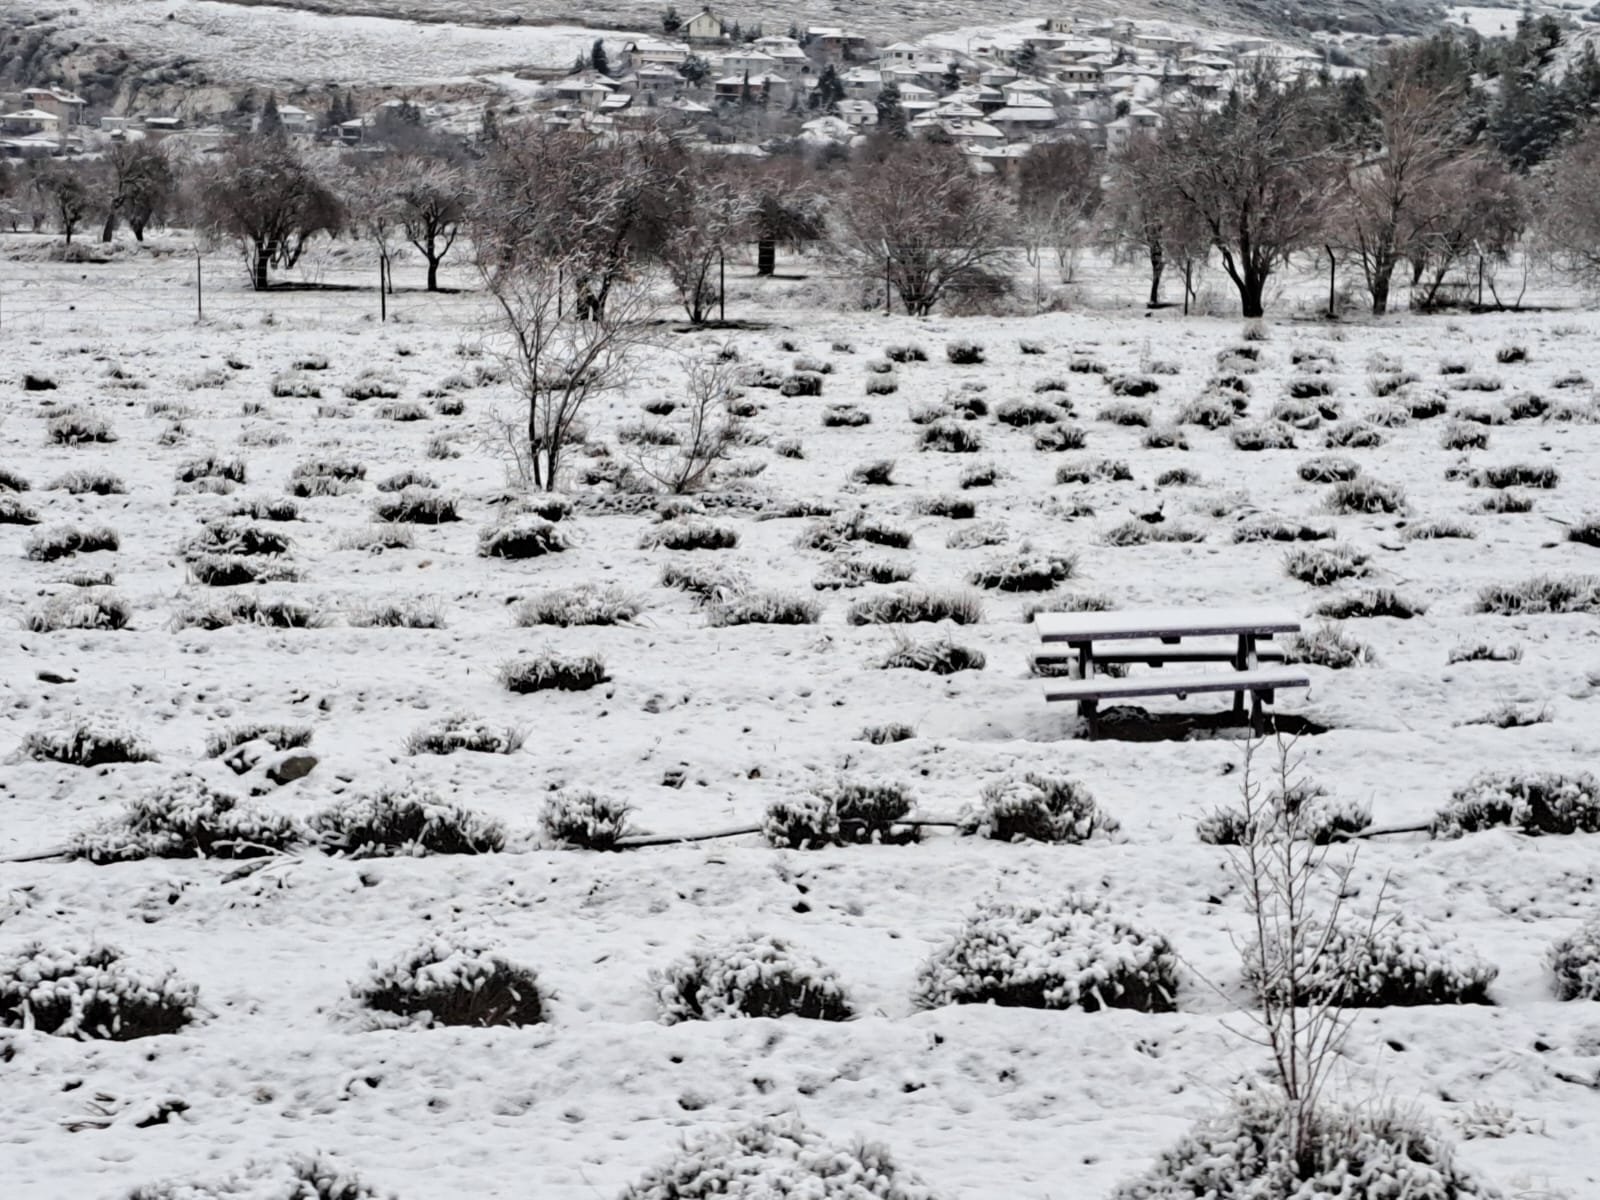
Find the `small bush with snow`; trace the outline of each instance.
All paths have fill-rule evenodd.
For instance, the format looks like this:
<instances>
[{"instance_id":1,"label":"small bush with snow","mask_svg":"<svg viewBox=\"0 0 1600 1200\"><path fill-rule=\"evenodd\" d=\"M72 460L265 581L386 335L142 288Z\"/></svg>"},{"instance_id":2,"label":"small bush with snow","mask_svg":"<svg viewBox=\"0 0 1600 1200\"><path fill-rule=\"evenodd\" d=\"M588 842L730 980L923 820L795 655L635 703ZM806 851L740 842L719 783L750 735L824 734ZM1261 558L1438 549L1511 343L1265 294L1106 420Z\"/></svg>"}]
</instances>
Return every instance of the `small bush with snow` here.
<instances>
[{"instance_id":1,"label":"small bush with snow","mask_svg":"<svg viewBox=\"0 0 1600 1200\"><path fill-rule=\"evenodd\" d=\"M30 535L24 546L24 556L32 561L53 562L81 553L116 551L120 548L120 535L110 527L47 526Z\"/></svg>"},{"instance_id":2,"label":"small bush with snow","mask_svg":"<svg viewBox=\"0 0 1600 1200\"><path fill-rule=\"evenodd\" d=\"M1511 616L1600 612L1600 577L1586 575L1561 577L1544 575L1515 584L1493 585L1480 590L1473 611L1480 613Z\"/></svg>"},{"instance_id":3,"label":"small bush with snow","mask_svg":"<svg viewBox=\"0 0 1600 1200\"><path fill-rule=\"evenodd\" d=\"M585 691L610 680L603 658L594 654L566 655L547 650L539 654L510 660L501 666L498 673L502 686L513 693L524 694L547 690Z\"/></svg>"},{"instance_id":4,"label":"small bush with snow","mask_svg":"<svg viewBox=\"0 0 1600 1200\"><path fill-rule=\"evenodd\" d=\"M510 961L486 939L473 935L440 935L426 939L387 964L373 963L371 973L351 986L351 997L368 1009L401 1017L416 1027L457 1026L482 1027L536 1025L545 1020L544 1000L535 971Z\"/></svg>"},{"instance_id":5,"label":"small bush with snow","mask_svg":"<svg viewBox=\"0 0 1600 1200\"><path fill-rule=\"evenodd\" d=\"M1116 820L1101 810L1087 788L1075 780L1030 772L1014 773L984 786L977 805L963 810L960 819L961 832L1007 842L1037 841L1055 844L1078 844L1098 834L1113 835L1120 827Z\"/></svg>"},{"instance_id":6,"label":"small bush with snow","mask_svg":"<svg viewBox=\"0 0 1600 1200\"><path fill-rule=\"evenodd\" d=\"M1510 827L1530 835L1561 835L1600 832L1600 783L1589 773L1571 774L1553 771L1523 771L1493 770L1482 772L1452 793L1451 799L1434 817L1430 831L1435 838L1453 838L1493 828Z\"/></svg>"},{"instance_id":7,"label":"small bush with snow","mask_svg":"<svg viewBox=\"0 0 1600 1200\"><path fill-rule=\"evenodd\" d=\"M127 627L132 613L131 605L115 593L105 589L96 588L52 597L40 608L29 613L24 620L25 627L32 632L53 632L67 630L119 630Z\"/></svg>"},{"instance_id":8,"label":"small bush with snow","mask_svg":"<svg viewBox=\"0 0 1600 1200\"><path fill-rule=\"evenodd\" d=\"M640 549L664 548L670 550L689 551L730 549L739 545L740 537L738 529L730 523L699 516L685 516L664 521L645 531L638 543Z\"/></svg>"},{"instance_id":9,"label":"small bush with snow","mask_svg":"<svg viewBox=\"0 0 1600 1200\"><path fill-rule=\"evenodd\" d=\"M16 953L0 957L0 1028L33 1028L40 1032L65 1037L122 1041L177 1032L196 1018L198 989L169 970L136 967L119 948L103 944L88 946L34 942L22 946Z\"/></svg>"},{"instance_id":10,"label":"small bush with snow","mask_svg":"<svg viewBox=\"0 0 1600 1200\"><path fill-rule=\"evenodd\" d=\"M650 980L656 999L661 1022L668 1025L686 1021L796 1016L809 1020L848 1021L854 1013L849 998L834 972L812 956L774 935L749 934L712 945L694 947L683 958L652 974Z\"/></svg>"},{"instance_id":11,"label":"small bush with snow","mask_svg":"<svg viewBox=\"0 0 1600 1200\"><path fill-rule=\"evenodd\" d=\"M848 622L853 625L891 624L948 621L960 625L974 624L982 621L983 612L981 599L973 595L947 591L936 591L923 588L909 588L868 597L852 605L847 615Z\"/></svg>"},{"instance_id":12,"label":"small bush with snow","mask_svg":"<svg viewBox=\"0 0 1600 1200\"><path fill-rule=\"evenodd\" d=\"M272 854L293 848L303 840L302 828L292 819L219 791L199 779L187 775L130 800L122 812L76 835L69 844L69 854L99 864L155 858L193 858L244 859Z\"/></svg>"},{"instance_id":13,"label":"small bush with snow","mask_svg":"<svg viewBox=\"0 0 1600 1200\"><path fill-rule=\"evenodd\" d=\"M1591 917L1577 930L1553 944L1549 952L1548 961L1556 982L1556 992L1558 1000L1600 1000L1600 919Z\"/></svg>"},{"instance_id":14,"label":"small bush with snow","mask_svg":"<svg viewBox=\"0 0 1600 1200\"><path fill-rule=\"evenodd\" d=\"M619 840L632 833L629 818L634 808L623 801L586 790L569 790L552 793L545 801L540 813L541 831L547 843L557 847L603 851L616 850Z\"/></svg>"},{"instance_id":15,"label":"small bush with snow","mask_svg":"<svg viewBox=\"0 0 1600 1200\"><path fill-rule=\"evenodd\" d=\"M708 625L715 627L759 624L778 625L811 625L817 622L821 614L821 606L816 600L799 594L774 589L747 592L711 606L707 614Z\"/></svg>"},{"instance_id":16,"label":"small bush with snow","mask_svg":"<svg viewBox=\"0 0 1600 1200\"><path fill-rule=\"evenodd\" d=\"M845 779L802 796L776 798L768 807L763 824L764 835L772 846L801 849L848 844L898 844L917 840L916 828L901 824L914 808L914 800L908 789L898 783Z\"/></svg>"},{"instance_id":17,"label":"small bush with snow","mask_svg":"<svg viewBox=\"0 0 1600 1200\"><path fill-rule=\"evenodd\" d=\"M1026 546L1017 552L991 561L969 575L968 582L977 587L1011 593L1047 591L1073 577L1077 568L1077 556L1069 552L1036 551Z\"/></svg>"},{"instance_id":18,"label":"small bush with snow","mask_svg":"<svg viewBox=\"0 0 1600 1200\"><path fill-rule=\"evenodd\" d=\"M1366 575L1367 554L1344 543L1333 543L1327 546L1296 548L1285 557L1285 571L1290 577L1313 586L1327 586L1345 579Z\"/></svg>"},{"instance_id":19,"label":"small bush with snow","mask_svg":"<svg viewBox=\"0 0 1600 1200\"><path fill-rule=\"evenodd\" d=\"M458 713L449 715L413 731L407 738L404 745L406 753L413 755L427 754L446 755L460 751L483 753L510 754L520 750L526 739L526 732L516 727L494 724L467 714Z\"/></svg>"},{"instance_id":20,"label":"small bush with snow","mask_svg":"<svg viewBox=\"0 0 1600 1200\"><path fill-rule=\"evenodd\" d=\"M432 791L404 788L342 798L313 815L308 822L311 837L327 852L354 857L418 856L434 854L479 854L503 851L507 835L501 822L459 805L447 803Z\"/></svg>"},{"instance_id":21,"label":"small bush with snow","mask_svg":"<svg viewBox=\"0 0 1600 1200\"><path fill-rule=\"evenodd\" d=\"M1301 993L1308 1002L1330 1001L1349 1008L1492 1003L1487 991L1499 971L1470 952L1456 949L1417 918L1398 915L1375 927L1347 924L1319 930L1296 943L1300 957L1295 973ZM1254 990L1261 988L1259 953L1252 944L1245 955L1247 984ZM1289 969L1283 964L1272 964L1271 979L1281 982ZM1269 948L1268 958L1283 951Z\"/></svg>"},{"instance_id":22,"label":"small bush with snow","mask_svg":"<svg viewBox=\"0 0 1600 1200\"><path fill-rule=\"evenodd\" d=\"M1164 936L1113 916L1093 896L1069 895L1049 902L1016 902L994 897L981 901L952 941L939 948L919 969L913 1000L920 1009L955 1004L993 1004L1001 1006L1096 1011L1107 1008L1126 1008L1149 1012L1172 1012L1178 985L1178 960Z\"/></svg>"},{"instance_id":23,"label":"small bush with snow","mask_svg":"<svg viewBox=\"0 0 1600 1200\"><path fill-rule=\"evenodd\" d=\"M108 764L153 761L156 756L143 739L118 724L91 720L81 720L57 730L35 731L24 736L19 751L23 758L39 761L52 761L79 767L96 767Z\"/></svg>"},{"instance_id":24,"label":"small bush with snow","mask_svg":"<svg viewBox=\"0 0 1600 1200\"><path fill-rule=\"evenodd\" d=\"M559 627L604 626L632 623L646 607L643 599L613 584L581 584L545 591L523 601L515 610L514 621L520 627L551 626Z\"/></svg>"}]
</instances>

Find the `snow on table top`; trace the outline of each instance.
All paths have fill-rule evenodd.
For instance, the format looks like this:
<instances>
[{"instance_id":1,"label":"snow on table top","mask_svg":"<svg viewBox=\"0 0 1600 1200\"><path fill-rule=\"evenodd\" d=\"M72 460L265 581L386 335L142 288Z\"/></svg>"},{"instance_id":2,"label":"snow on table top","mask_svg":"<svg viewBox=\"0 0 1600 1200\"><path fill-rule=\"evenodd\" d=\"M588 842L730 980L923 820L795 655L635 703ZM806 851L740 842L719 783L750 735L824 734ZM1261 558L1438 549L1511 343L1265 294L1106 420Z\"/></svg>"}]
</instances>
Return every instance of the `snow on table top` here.
<instances>
[{"instance_id":1,"label":"snow on table top","mask_svg":"<svg viewBox=\"0 0 1600 1200\"><path fill-rule=\"evenodd\" d=\"M1244 633L1271 634L1299 631L1301 619L1290 609L1272 606L1209 608L1159 608L1098 612L1036 614L1035 619L1042 640L1048 642L1240 634Z\"/></svg>"}]
</instances>

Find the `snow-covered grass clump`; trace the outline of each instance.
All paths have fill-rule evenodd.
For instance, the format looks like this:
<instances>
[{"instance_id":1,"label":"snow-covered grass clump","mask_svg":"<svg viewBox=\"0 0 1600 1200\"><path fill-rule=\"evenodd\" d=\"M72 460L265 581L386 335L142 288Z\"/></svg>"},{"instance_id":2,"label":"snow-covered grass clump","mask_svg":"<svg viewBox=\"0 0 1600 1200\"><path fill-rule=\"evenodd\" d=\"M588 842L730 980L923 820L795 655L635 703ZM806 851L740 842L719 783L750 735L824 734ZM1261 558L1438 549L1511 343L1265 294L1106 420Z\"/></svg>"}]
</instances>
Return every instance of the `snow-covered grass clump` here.
<instances>
[{"instance_id":1,"label":"snow-covered grass clump","mask_svg":"<svg viewBox=\"0 0 1600 1200\"><path fill-rule=\"evenodd\" d=\"M845 779L833 785L820 788L811 793L781 797L769 803L763 823L763 834L772 846L813 850L829 845L902 843L917 840L916 828L903 824L915 805L909 789L899 783Z\"/></svg>"},{"instance_id":2,"label":"snow-covered grass clump","mask_svg":"<svg viewBox=\"0 0 1600 1200\"><path fill-rule=\"evenodd\" d=\"M152 761L157 756L142 737L114 721L84 718L63 727L32 732L24 736L19 751L21 757L38 761L50 761L78 767L92 768L115 763L134 763Z\"/></svg>"},{"instance_id":3,"label":"snow-covered grass clump","mask_svg":"<svg viewBox=\"0 0 1600 1200\"><path fill-rule=\"evenodd\" d=\"M1007 842L1033 841L1074 844L1084 842L1095 836L1115 834L1120 827L1117 820L1102 810L1086 787L1074 780L1028 772L1016 773L984 785L977 804L961 812L961 832Z\"/></svg>"},{"instance_id":4,"label":"snow-covered grass clump","mask_svg":"<svg viewBox=\"0 0 1600 1200\"><path fill-rule=\"evenodd\" d=\"M1552 946L1548 956L1550 967L1555 978L1557 998L1564 1001L1577 1000L1600 1000L1600 919L1592 917L1573 933L1560 939Z\"/></svg>"},{"instance_id":5,"label":"snow-covered grass clump","mask_svg":"<svg viewBox=\"0 0 1600 1200\"><path fill-rule=\"evenodd\" d=\"M309 834L325 851L356 857L439 854L479 854L503 850L506 838L503 823L460 805L447 803L433 792L405 787L346 797L313 815L308 823Z\"/></svg>"},{"instance_id":6,"label":"snow-covered grass clump","mask_svg":"<svg viewBox=\"0 0 1600 1200\"><path fill-rule=\"evenodd\" d=\"M1017 902L999 898L983 899L952 940L937 950L919 970L914 999L920 1008L973 1004L1095 1011L1105 1008L1128 1008L1151 1012L1173 1011L1178 984L1178 959L1164 936L1116 917L1091 895L1070 895L1048 902Z\"/></svg>"},{"instance_id":7,"label":"snow-covered grass clump","mask_svg":"<svg viewBox=\"0 0 1600 1200\"><path fill-rule=\"evenodd\" d=\"M773 935L753 934L694 948L683 957L650 975L660 1020L668 1025L684 1021L795 1016L814 1020L845 1021L854 1014L848 995L834 972L812 956Z\"/></svg>"},{"instance_id":8,"label":"snow-covered grass clump","mask_svg":"<svg viewBox=\"0 0 1600 1200\"><path fill-rule=\"evenodd\" d=\"M154 858L251 858L291 849L303 841L303 828L293 818L217 790L198 778L186 775L129 800L123 811L75 835L68 845L69 854L99 864Z\"/></svg>"},{"instance_id":9,"label":"snow-covered grass clump","mask_svg":"<svg viewBox=\"0 0 1600 1200\"><path fill-rule=\"evenodd\" d=\"M1345 923L1318 929L1296 943L1295 979L1307 1002L1331 1002L1348 1008L1469 1004L1492 1004L1488 990L1499 970L1469 951L1454 946L1421 919L1393 915L1369 924ZM1261 957L1253 942L1245 954L1245 981L1255 991L1264 986L1281 989L1291 972L1287 964L1274 960L1269 981L1259 978ZM1281 958L1283 948L1269 941L1267 959Z\"/></svg>"},{"instance_id":10,"label":"snow-covered grass clump","mask_svg":"<svg viewBox=\"0 0 1600 1200\"><path fill-rule=\"evenodd\" d=\"M395 1194L380 1191L348 1168L319 1154L295 1154L286 1158L253 1160L240 1169L226 1176L197 1181L172 1179L138 1186L124 1200L396 1200Z\"/></svg>"},{"instance_id":11,"label":"snow-covered grass clump","mask_svg":"<svg viewBox=\"0 0 1600 1200\"><path fill-rule=\"evenodd\" d=\"M634 809L626 802L586 790L556 791L546 799L540 813L540 825L545 841L556 847L607 851L617 849L619 841L631 832L629 818Z\"/></svg>"},{"instance_id":12,"label":"snow-covered grass clump","mask_svg":"<svg viewBox=\"0 0 1600 1200\"><path fill-rule=\"evenodd\" d=\"M369 974L351 986L351 996L366 1009L399 1017L416 1027L455 1026L523 1026L539 1024L546 1019L544 998L535 971L507 959L488 939L472 934L442 934L425 939L386 964L374 963Z\"/></svg>"},{"instance_id":13,"label":"snow-covered grass clump","mask_svg":"<svg viewBox=\"0 0 1600 1200\"><path fill-rule=\"evenodd\" d=\"M122 950L106 944L86 946L32 942L12 954L0 956L0 1028L30 1028L46 1034L83 1039L127 1040L177 1032L195 1019L199 991L169 969L151 969L130 961Z\"/></svg>"},{"instance_id":14,"label":"snow-covered grass clump","mask_svg":"<svg viewBox=\"0 0 1600 1200\"><path fill-rule=\"evenodd\" d=\"M1518 771L1494 770L1481 773L1454 791L1450 800L1435 816L1431 828L1434 838L1451 838L1498 827L1511 827L1530 835L1600 832L1600 783L1589 773L1571 774L1552 771Z\"/></svg>"}]
</instances>

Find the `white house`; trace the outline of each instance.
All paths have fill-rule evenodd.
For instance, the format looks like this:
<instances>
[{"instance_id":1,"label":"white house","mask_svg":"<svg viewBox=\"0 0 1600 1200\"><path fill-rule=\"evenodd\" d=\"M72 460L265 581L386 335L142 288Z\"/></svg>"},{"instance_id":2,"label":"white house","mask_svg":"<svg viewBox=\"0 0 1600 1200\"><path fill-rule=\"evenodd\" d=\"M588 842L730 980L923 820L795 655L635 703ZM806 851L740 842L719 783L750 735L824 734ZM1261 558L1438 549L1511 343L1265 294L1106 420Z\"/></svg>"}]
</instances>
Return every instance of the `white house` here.
<instances>
[{"instance_id":1,"label":"white house","mask_svg":"<svg viewBox=\"0 0 1600 1200\"><path fill-rule=\"evenodd\" d=\"M302 108L291 104L278 105L278 114L285 132L290 133L311 133L315 128L313 114Z\"/></svg>"},{"instance_id":2,"label":"white house","mask_svg":"<svg viewBox=\"0 0 1600 1200\"><path fill-rule=\"evenodd\" d=\"M879 62L886 64L915 64L921 57L923 52L920 48L905 42L897 42L885 48L879 55Z\"/></svg>"},{"instance_id":3,"label":"white house","mask_svg":"<svg viewBox=\"0 0 1600 1200\"><path fill-rule=\"evenodd\" d=\"M629 51L635 65L640 68L648 65L675 68L685 62L690 56L693 50L686 44L674 42L647 41L632 44Z\"/></svg>"},{"instance_id":4,"label":"white house","mask_svg":"<svg viewBox=\"0 0 1600 1200\"><path fill-rule=\"evenodd\" d=\"M707 7L683 24L682 33L691 46L715 45L724 42L723 22Z\"/></svg>"},{"instance_id":5,"label":"white house","mask_svg":"<svg viewBox=\"0 0 1600 1200\"><path fill-rule=\"evenodd\" d=\"M882 89L882 73L877 69L863 67L850 70L839 77L848 97L872 99L876 97Z\"/></svg>"},{"instance_id":6,"label":"white house","mask_svg":"<svg viewBox=\"0 0 1600 1200\"><path fill-rule=\"evenodd\" d=\"M852 128L867 128L876 126L878 119L876 106L870 101L845 99L837 104L837 116Z\"/></svg>"}]
</instances>

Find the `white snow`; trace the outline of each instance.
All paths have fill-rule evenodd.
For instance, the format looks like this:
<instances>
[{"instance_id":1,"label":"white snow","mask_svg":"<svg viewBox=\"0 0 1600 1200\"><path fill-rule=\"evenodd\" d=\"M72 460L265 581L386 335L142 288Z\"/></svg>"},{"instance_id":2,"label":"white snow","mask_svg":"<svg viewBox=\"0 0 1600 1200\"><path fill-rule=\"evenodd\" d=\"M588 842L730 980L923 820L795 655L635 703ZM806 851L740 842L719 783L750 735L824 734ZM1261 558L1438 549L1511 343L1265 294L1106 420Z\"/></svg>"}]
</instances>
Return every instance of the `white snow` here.
<instances>
[{"instance_id":1,"label":"white snow","mask_svg":"<svg viewBox=\"0 0 1600 1200\"><path fill-rule=\"evenodd\" d=\"M1238 796L1237 743L1080 741L1071 712L1042 704L1028 669L1039 635L1020 615L1033 596L986 593L986 621L948 631L989 665L947 677L875 669L895 631L843 620L858 592L811 591L827 559L792 544L803 522L712 512L741 533L737 549L686 554L637 548L649 516L569 516L574 549L528 562L483 560L475 549L505 482L489 416L515 403L504 383L465 389L465 415L398 424L358 401L347 419L315 415L368 367L398 376L404 400L482 364L478 299L402 292L382 325L373 294L249 293L238 267L213 257L206 325L193 324L193 259L182 254L103 266L5 262L0 395L0 464L28 476L45 522L113 525L122 549L48 564L22 557L27 528L0 524L0 757L34 731L109 712L151 743L159 761L94 768L0 761L0 857L43 851L188 768L224 789L241 786L220 760L199 761L206 736L243 721L310 723L317 769L256 802L301 816L345 794L411 784L504 821L514 835L505 854L351 861L305 853L238 879L227 862L0 863L0 950L103 940L197 985L204 1019L180 1035L119 1044L0 1032L0 1191L23 1200L108 1200L154 1179L214 1179L247 1160L315 1148L405 1200L610 1197L693 1133L792 1110L829 1137L878 1139L947 1197L1104 1196L1266 1061L1240 1036L1242 911L1220 849L1197 841L1194 821ZM1199 393L1241 331L1237 320L1083 311L1023 318L911 319L807 307L829 281L755 283L740 266L729 315L770 321L768 330L669 336L670 347L735 342L744 361L787 370L798 355L832 361L820 400L759 391L755 430L805 444L799 461L751 444L739 457L767 464L749 485L782 499L832 500L912 529L913 548L865 552L915 566L915 583L958 590L990 551L946 547L959 522L913 512L976 458L1004 468L999 486L966 492L1014 549L1077 550L1080 575L1059 590L1102 593L1120 606L1313 608L1329 594L1284 576L1281 544L1231 544L1234 520L1250 512L1329 524L1372 556L1370 579L1429 605L1425 617L1347 621L1377 659L1344 672L1310 667L1314 688L1278 704L1329 727L1296 749L1334 798L1369 802L1380 827L1423 822L1479 769L1591 770L1600 751L1600 622L1594 615L1476 616L1477 589L1534 575L1600 573L1600 550L1565 541L1563 523L1600 510L1600 425L1531 419L1493 426L1476 463L1549 463L1562 477L1526 514L1489 515L1438 441L1443 418L1385 430L1381 447L1343 451L1408 494L1409 515L1330 516L1296 465L1321 450L1322 431L1296 431L1299 450L1239 453L1223 431L1185 427L1191 451L1144 449L1141 430L1094 419L1110 394L1100 377L1066 371L1080 352L1125 373L1154 358L1177 365L1148 403L1162 417ZM1493 1006L1362 1012L1336 1085L1343 1100L1385 1094L1463 1129L1481 1129L1489 1105L1508 1115L1459 1154L1509 1192L1582 1200L1600 1193L1599 1009L1556 1001L1544 954L1594 916L1595 838L1525 838L1502 831L1434 842L1415 834L1364 844L1352 880L1356 913L1378 895L1498 967ZM856 773L904 782L925 814L951 816L1022 771L1079 779L1122 832L1077 846L1008 845L937 830L920 844L777 852L755 836L605 854L532 849L544 797L559 787L628 799L642 830L686 834L759 823L768 803ZM1185 965L1174 1014L912 1007L918 969L986 896L1045 902L1076 890L1169 939ZM1553 384L1591 364L1600 317L1565 312L1356 321L1340 327L1271 320L1249 406L1259 419L1285 394L1293 349L1320 345L1346 418L1371 412L1367 367L1380 353L1442 389L1441 359L1592 412L1593 388ZM169 629L172 611L215 592L187 581L179 547L240 496L281 496L295 463L350 456L370 468L357 491L301 501L292 554L305 579L263 588L326 614L319 628ZM531 1028L357 1031L336 1018L367 967L442 933L486 939L551 989L550 1024ZM776 936L835 971L862 1015L851 1022L659 1022L648 978L696 946L747 930ZM980 420L981 454L919 453L906 408L976 382L991 405L1058 375L1090 436L1087 452L1037 452L1031 433ZM820 625L719 627L657 575L677 557L741 568L753 587L801 592L824 604ZM417 528L415 548L372 553L338 546L368 523L374 481L404 467L426 471L462 502L461 523ZM21 621L85 568L110 569L135 614L128 630L28 633ZM517 600L580 584L614 584L649 601L630 626L524 629L512 622ZM495 671L509 656L546 650L605 656L613 682L586 692L505 693ZM408 732L455 711L528 731L518 754L408 757ZM602 439L649 398L680 393L680 368L665 349L589 421ZM174 468L210 448L248 460L248 482L231 497L179 491ZM121 440L79 449L46 445L41 402L92 406ZM1206 540L1111 548L1099 534L1160 502ZM340 615L365 604L436 600L445 629L352 628ZM864 396L867 361L906 341L924 345L933 361L896 367L897 395ZM271 397L268 380L311 352L326 355L322 400ZM1126 459L1133 481L1056 486L1055 467L1084 453ZM127 494L71 496L47 484L79 466L117 472ZM1477 539L1402 541L1403 521L1462 519ZM1483 640L1522 646L1519 662L1447 662L1453 646ZM1475 721L1507 701L1547 710L1546 721L1508 730ZM848 400L873 414L865 427L822 429L820 408ZM185 442L164 446L155 400L187 405ZM893 487L847 484L852 465L895 458ZM886 720L914 725L915 739L874 747L856 737ZM955 368L941 353L957 337L985 345L987 365ZM328 280L366 280L367 265L330 254L317 269ZM1200 472L1197 487L1154 487L1158 473L1181 464ZM423 447L448 432L461 457L429 461ZM23 392L24 370L52 376L58 391ZM1501 366L1494 350L1515 340L1530 360ZM1200 699L1149 706L1201 712ZM187 386L215 367L222 386Z\"/></svg>"}]
</instances>

